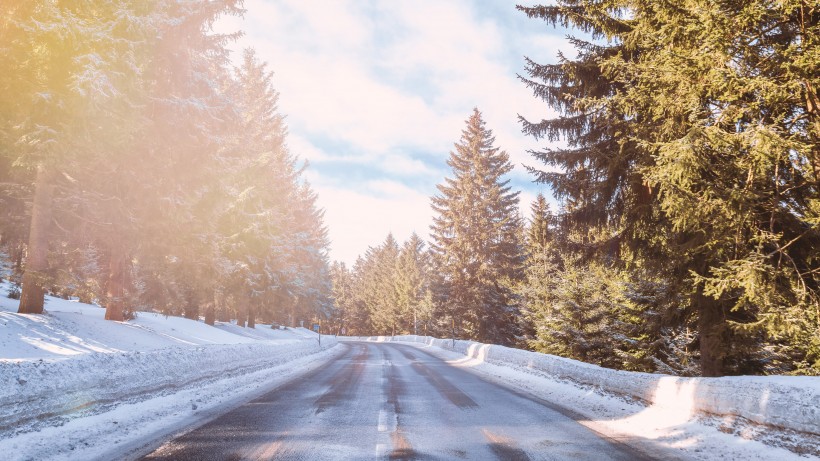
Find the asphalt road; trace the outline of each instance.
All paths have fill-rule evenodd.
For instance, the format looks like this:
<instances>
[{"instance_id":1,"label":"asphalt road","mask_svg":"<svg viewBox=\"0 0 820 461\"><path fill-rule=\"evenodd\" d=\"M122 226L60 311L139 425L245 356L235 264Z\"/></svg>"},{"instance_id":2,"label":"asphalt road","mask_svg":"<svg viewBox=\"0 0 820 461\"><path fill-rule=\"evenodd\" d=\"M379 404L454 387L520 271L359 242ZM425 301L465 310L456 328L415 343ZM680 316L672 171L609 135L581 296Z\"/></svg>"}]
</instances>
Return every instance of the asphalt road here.
<instances>
[{"instance_id":1,"label":"asphalt road","mask_svg":"<svg viewBox=\"0 0 820 461\"><path fill-rule=\"evenodd\" d=\"M347 352L324 367L239 407L163 445L142 460L355 460L390 459L447 460L453 459L504 460L641 460L648 458L627 446L599 435L559 411L551 404L484 380L473 374L411 346L389 343L346 343Z\"/></svg>"}]
</instances>

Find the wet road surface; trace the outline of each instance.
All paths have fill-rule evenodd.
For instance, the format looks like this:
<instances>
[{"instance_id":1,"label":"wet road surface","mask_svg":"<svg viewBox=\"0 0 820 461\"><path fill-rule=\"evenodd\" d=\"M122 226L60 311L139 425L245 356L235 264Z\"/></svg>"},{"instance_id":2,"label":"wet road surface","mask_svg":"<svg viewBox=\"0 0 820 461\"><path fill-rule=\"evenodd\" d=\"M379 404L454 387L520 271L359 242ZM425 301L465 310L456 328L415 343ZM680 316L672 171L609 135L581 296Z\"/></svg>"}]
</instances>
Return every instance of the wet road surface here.
<instances>
[{"instance_id":1,"label":"wet road surface","mask_svg":"<svg viewBox=\"0 0 820 461\"><path fill-rule=\"evenodd\" d=\"M163 445L142 460L366 460L377 459L408 460L493 459L506 460L639 460L650 459L623 444L604 438L553 408L550 404L484 380L412 346L390 343L344 343L348 349L340 358L257 399L247 403Z\"/></svg>"}]
</instances>

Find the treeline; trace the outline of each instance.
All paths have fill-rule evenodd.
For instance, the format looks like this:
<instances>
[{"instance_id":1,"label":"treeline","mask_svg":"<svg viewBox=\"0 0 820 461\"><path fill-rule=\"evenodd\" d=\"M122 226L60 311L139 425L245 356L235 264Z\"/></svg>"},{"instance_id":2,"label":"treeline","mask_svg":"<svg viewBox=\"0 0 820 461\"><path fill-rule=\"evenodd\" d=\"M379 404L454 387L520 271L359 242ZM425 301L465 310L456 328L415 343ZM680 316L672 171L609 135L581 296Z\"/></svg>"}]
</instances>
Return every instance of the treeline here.
<instances>
[{"instance_id":1,"label":"treeline","mask_svg":"<svg viewBox=\"0 0 820 461\"><path fill-rule=\"evenodd\" d=\"M344 329L350 335L374 335L418 334L477 339L500 344L522 344L519 308L514 290L515 282L521 279L520 269L524 259L522 248L522 222L518 215L518 192L512 192L504 177L512 168L508 154L495 147L493 134L485 125L480 112L476 109L466 122L466 128L447 161L454 174L438 187L440 193L431 199L436 213L429 247L415 234L401 246L390 234L382 244L370 248L350 269L336 262L332 267L333 293L336 309L332 320L337 330Z\"/></svg>"},{"instance_id":2,"label":"treeline","mask_svg":"<svg viewBox=\"0 0 820 461\"><path fill-rule=\"evenodd\" d=\"M123 320L139 309L195 318L230 320L253 326L256 320L289 324L327 314L331 306L326 230L298 157L287 149L287 131L268 69L248 49L240 66L232 67L226 46L238 36L214 34L212 26L219 16L242 14L238 0L183 2L172 0L85 2L33 2L20 0L0 5L0 53L4 67L0 80L0 247L10 265L13 296L20 296L20 313L42 313L45 293L104 304L107 319Z\"/></svg>"},{"instance_id":3,"label":"treeline","mask_svg":"<svg viewBox=\"0 0 820 461\"><path fill-rule=\"evenodd\" d=\"M402 246L390 234L379 246L369 248L363 256L359 257L352 268L348 268L344 263L334 262L331 267L335 308L326 330L330 333L358 336L412 334L426 334L432 331L433 309L430 276L431 267L429 254L423 241L414 233Z\"/></svg>"},{"instance_id":4,"label":"treeline","mask_svg":"<svg viewBox=\"0 0 820 461\"><path fill-rule=\"evenodd\" d=\"M538 121L521 118L524 134L549 141L565 140L566 146L531 153L543 166L528 167L538 182L549 186L560 204L555 211L539 196L525 225L513 210L518 200L501 177L511 169L505 154L499 153L476 111L448 160L453 172L432 199L434 215L427 273L432 302L430 334L526 347L615 368L686 375L763 374L820 374L820 99L816 93L820 83L820 6L800 1L660 2L565 0L554 6L517 7L530 18L583 31L585 36L570 38L578 54L573 58L561 55L558 64L544 65L528 59L523 83L559 116ZM412 332L382 294L361 303L350 330L383 334ZM354 266L353 279L375 271L363 263L390 245L389 240ZM358 290L372 290L375 284L360 284ZM358 299L367 300L370 294L357 291Z\"/></svg>"}]
</instances>

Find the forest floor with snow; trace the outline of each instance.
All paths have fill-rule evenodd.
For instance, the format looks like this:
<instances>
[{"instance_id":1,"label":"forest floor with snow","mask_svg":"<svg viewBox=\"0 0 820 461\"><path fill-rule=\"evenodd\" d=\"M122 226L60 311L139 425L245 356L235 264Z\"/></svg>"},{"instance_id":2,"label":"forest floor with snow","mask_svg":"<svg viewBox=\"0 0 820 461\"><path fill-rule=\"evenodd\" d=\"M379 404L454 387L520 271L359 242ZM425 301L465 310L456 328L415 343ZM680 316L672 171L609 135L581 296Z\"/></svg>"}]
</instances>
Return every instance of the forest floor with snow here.
<instances>
[{"instance_id":1,"label":"forest floor with snow","mask_svg":"<svg viewBox=\"0 0 820 461\"><path fill-rule=\"evenodd\" d=\"M213 327L199 321L142 312L129 322L105 322L103 308L47 296L46 316L16 314L17 301L5 297L7 286L0 284L0 453L8 460L130 459L172 435L199 425L219 414L324 365L344 351L333 336L319 336L305 329L274 329L265 324L249 329L222 322ZM742 421L698 415L685 416L607 394L563 380L551 379L524 369L491 364L438 348L416 344L458 366L470 368L485 378L508 384L564 408L583 424L607 436L628 441L637 439L680 453L682 459L806 460L818 458L819 436L777 433Z\"/></svg>"}]
</instances>

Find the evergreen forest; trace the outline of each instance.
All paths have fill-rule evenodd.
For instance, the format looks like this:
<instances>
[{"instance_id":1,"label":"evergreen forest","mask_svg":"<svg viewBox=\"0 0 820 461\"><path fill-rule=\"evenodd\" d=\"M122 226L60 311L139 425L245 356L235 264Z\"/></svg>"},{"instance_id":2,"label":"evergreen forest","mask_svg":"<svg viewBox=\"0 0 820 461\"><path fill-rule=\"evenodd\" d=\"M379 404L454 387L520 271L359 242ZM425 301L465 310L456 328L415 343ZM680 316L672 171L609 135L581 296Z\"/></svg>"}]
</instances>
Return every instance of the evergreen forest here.
<instances>
[{"instance_id":1,"label":"evergreen forest","mask_svg":"<svg viewBox=\"0 0 820 461\"><path fill-rule=\"evenodd\" d=\"M125 320L144 310L213 322L230 320L252 327L257 320L287 324L325 314L331 309L326 229L315 195L303 174L305 165L288 148L286 127L270 71L248 48L237 67L231 64L227 47L237 36L216 34L211 27L220 16L241 14L240 1L182 2L167 0L139 2L117 0L109 2L4 2L0 27L0 49L5 69L0 78L0 238L13 287L9 296L20 298L19 313L43 313L44 293L103 304L109 320Z\"/></svg>"},{"instance_id":2,"label":"evergreen forest","mask_svg":"<svg viewBox=\"0 0 820 461\"><path fill-rule=\"evenodd\" d=\"M525 57L525 71L516 78L543 107L544 119L519 118L522 135L551 146L532 151L526 170L553 195L522 204L508 177L515 166L478 108L468 113L449 153L442 147L449 171L430 200L432 223L428 239L414 233L404 243L389 234L350 265L330 261L328 232L303 160L288 147L288 131L271 70L248 48L236 65L227 48L238 36L214 33L212 24L223 15L242 15L241 0L110 2L6 2L0 6L0 51L6 71L0 73L0 259L21 313L43 314L45 293L105 306L107 320L122 321L146 311L252 326L257 322L291 325L320 321L323 333L359 336L413 334L472 340L545 352L610 368L685 376L789 374L820 376L820 5L816 0L681 0L560 0L549 6L516 6L520 14L547 27L569 28L574 53L547 65Z\"/></svg>"},{"instance_id":3,"label":"evergreen forest","mask_svg":"<svg viewBox=\"0 0 820 461\"><path fill-rule=\"evenodd\" d=\"M447 163L453 169L430 202L435 216L428 250L412 270L424 275L408 299L406 265L397 261L419 247L415 237L400 248L391 236L360 258L351 270L337 264L332 273L337 312L355 334L416 333L470 339L531 349L613 368L688 376L820 373L820 137L818 52L820 4L801 1L688 1L684 2L563 0L554 6L517 7L531 19L579 31L571 40L577 56L560 56L557 64L541 64L529 59L519 81L559 117L536 120L520 119L523 134L549 142L564 141L566 147L534 151L528 168L536 182L548 185L559 205L555 209L539 194L525 218L518 215L517 197L503 177L513 168L477 112L471 116Z\"/></svg>"}]
</instances>

